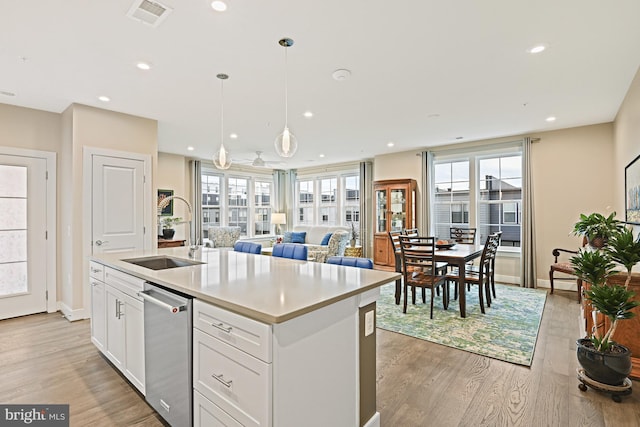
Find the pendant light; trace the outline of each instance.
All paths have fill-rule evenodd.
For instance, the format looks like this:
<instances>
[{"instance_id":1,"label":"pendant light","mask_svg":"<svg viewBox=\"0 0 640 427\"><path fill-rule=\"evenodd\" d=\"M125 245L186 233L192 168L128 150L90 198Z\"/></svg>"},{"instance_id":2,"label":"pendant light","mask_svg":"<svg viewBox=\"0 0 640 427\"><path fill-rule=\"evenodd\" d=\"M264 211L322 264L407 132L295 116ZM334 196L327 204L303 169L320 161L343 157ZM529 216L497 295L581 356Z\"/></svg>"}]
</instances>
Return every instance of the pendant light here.
<instances>
[{"instance_id":1,"label":"pendant light","mask_svg":"<svg viewBox=\"0 0 640 427\"><path fill-rule=\"evenodd\" d=\"M294 41L289 38L282 38L278 43L285 48L285 124L284 131L275 139L275 149L279 156L287 158L292 157L297 150L298 146L296 137L291 133L288 127L288 90L287 67L287 48L293 45Z\"/></svg>"},{"instance_id":2,"label":"pendant light","mask_svg":"<svg viewBox=\"0 0 640 427\"><path fill-rule=\"evenodd\" d=\"M214 154L213 161L216 168L221 169L228 169L231 165L232 161L230 156L224 145L224 91L223 93L224 80L228 79L229 76L225 74L219 74L216 76L221 82L221 121L220 128L221 138L221 142L219 150Z\"/></svg>"}]
</instances>

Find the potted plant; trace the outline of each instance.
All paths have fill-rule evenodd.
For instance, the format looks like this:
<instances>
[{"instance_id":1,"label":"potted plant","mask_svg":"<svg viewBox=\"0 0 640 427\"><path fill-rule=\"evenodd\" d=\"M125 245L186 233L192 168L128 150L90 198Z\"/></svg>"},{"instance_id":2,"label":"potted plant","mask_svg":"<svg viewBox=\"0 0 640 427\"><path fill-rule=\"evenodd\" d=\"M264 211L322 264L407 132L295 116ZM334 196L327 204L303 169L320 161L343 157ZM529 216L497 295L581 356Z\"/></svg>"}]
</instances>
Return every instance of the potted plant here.
<instances>
[{"instance_id":1,"label":"potted plant","mask_svg":"<svg viewBox=\"0 0 640 427\"><path fill-rule=\"evenodd\" d=\"M605 246L612 235L620 231L624 228L623 223L615 218L616 212L613 212L607 217L599 213L593 213L589 215L580 214L580 220L574 224L573 235L580 235L586 237L590 245L596 248L601 248Z\"/></svg>"},{"instance_id":2,"label":"potted plant","mask_svg":"<svg viewBox=\"0 0 640 427\"><path fill-rule=\"evenodd\" d=\"M355 247L357 238L358 238L358 232L356 228L355 229L355 225L352 221L350 224L351 228L350 235L351 236L350 241L350 245L351 247Z\"/></svg>"},{"instance_id":3,"label":"potted plant","mask_svg":"<svg viewBox=\"0 0 640 427\"><path fill-rule=\"evenodd\" d=\"M162 219L161 222L163 226L163 238L169 240L173 238L175 233L173 226L178 224L182 222L182 217L168 217Z\"/></svg>"},{"instance_id":4,"label":"potted plant","mask_svg":"<svg viewBox=\"0 0 640 427\"><path fill-rule=\"evenodd\" d=\"M632 238L628 240L629 230L623 229L610 234L610 244L615 246L604 250L594 250L584 249L571 259L576 275L592 286L585 293L586 300L593 308L594 327L590 337L577 340L577 359L588 377L598 382L614 386L621 385L631 371L631 353L628 348L612 340L620 320L629 319L635 315L631 310L638 306L640 302L631 300L636 295L624 286L618 285L607 285L606 281L612 274L616 273L614 261L625 265L630 273L630 269L633 265L628 266L640 253ZM609 325L601 332L598 323L598 312L609 319Z\"/></svg>"}]
</instances>

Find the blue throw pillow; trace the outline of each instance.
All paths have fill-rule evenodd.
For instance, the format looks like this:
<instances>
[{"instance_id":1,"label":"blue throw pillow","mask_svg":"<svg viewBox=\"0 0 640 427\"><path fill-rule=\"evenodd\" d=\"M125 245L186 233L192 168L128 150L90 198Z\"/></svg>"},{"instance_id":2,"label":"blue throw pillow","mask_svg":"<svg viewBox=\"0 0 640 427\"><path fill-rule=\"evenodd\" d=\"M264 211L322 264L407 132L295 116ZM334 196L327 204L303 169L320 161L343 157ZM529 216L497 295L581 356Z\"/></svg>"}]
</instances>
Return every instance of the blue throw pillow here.
<instances>
[{"instance_id":1,"label":"blue throw pillow","mask_svg":"<svg viewBox=\"0 0 640 427\"><path fill-rule=\"evenodd\" d=\"M328 232L323 238L320 244L321 245L325 246L328 245L330 239L333 233L332 232Z\"/></svg>"},{"instance_id":2,"label":"blue throw pillow","mask_svg":"<svg viewBox=\"0 0 640 427\"><path fill-rule=\"evenodd\" d=\"M291 239L291 243L305 243L306 236L306 232L292 232Z\"/></svg>"},{"instance_id":3,"label":"blue throw pillow","mask_svg":"<svg viewBox=\"0 0 640 427\"><path fill-rule=\"evenodd\" d=\"M283 239L283 243L292 243L292 232L290 231L286 231L284 234Z\"/></svg>"}]
</instances>

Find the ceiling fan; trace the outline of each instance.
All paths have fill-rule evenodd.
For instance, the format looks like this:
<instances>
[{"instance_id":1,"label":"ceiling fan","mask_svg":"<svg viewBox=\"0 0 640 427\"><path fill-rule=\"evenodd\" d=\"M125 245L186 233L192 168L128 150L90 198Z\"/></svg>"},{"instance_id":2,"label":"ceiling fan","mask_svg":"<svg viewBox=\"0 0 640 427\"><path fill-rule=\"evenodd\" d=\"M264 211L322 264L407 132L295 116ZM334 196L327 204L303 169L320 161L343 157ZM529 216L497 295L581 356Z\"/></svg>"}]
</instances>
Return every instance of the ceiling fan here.
<instances>
[{"instance_id":1,"label":"ceiling fan","mask_svg":"<svg viewBox=\"0 0 640 427\"><path fill-rule=\"evenodd\" d=\"M262 151L256 151L256 157L251 160L243 160L239 163L250 165L254 167L258 167L273 168L285 164L284 162L278 161L267 161L262 158Z\"/></svg>"}]
</instances>

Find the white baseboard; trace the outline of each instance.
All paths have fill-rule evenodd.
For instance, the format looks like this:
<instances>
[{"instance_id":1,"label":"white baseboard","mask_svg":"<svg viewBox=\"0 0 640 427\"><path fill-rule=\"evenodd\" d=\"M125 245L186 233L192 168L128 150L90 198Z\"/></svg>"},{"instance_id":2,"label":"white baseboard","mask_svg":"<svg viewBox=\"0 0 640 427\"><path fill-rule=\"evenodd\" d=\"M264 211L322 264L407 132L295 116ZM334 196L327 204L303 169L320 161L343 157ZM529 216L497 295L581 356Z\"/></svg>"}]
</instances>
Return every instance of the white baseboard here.
<instances>
[{"instance_id":1,"label":"white baseboard","mask_svg":"<svg viewBox=\"0 0 640 427\"><path fill-rule=\"evenodd\" d=\"M554 290L572 291L577 293L577 286L575 280L571 281L561 280L554 280ZM545 280L537 279L537 287L550 289L551 288L549 280Z\"/></svg>"},{"instance_id":2,"label":"white baseboard","mask_svg":"<svg viewBox=\"0 0 640 427\"><path fill-rule=\"evenodd\" d=\"M71 322L88 318L83 308L74 310L70 308L64 303L60 303L60 310L64 317Z\"/></svg>"},{"instance_id":3,"label":"white baseboard","mask_svg":"<svg viewBox=\"0 0 640 427\"><path fill-rule=\"evenodd\" d=\"M380 414L381 413L377 412L364 424L364 427L380 427Z\"/></svg>"}]
</instances>

